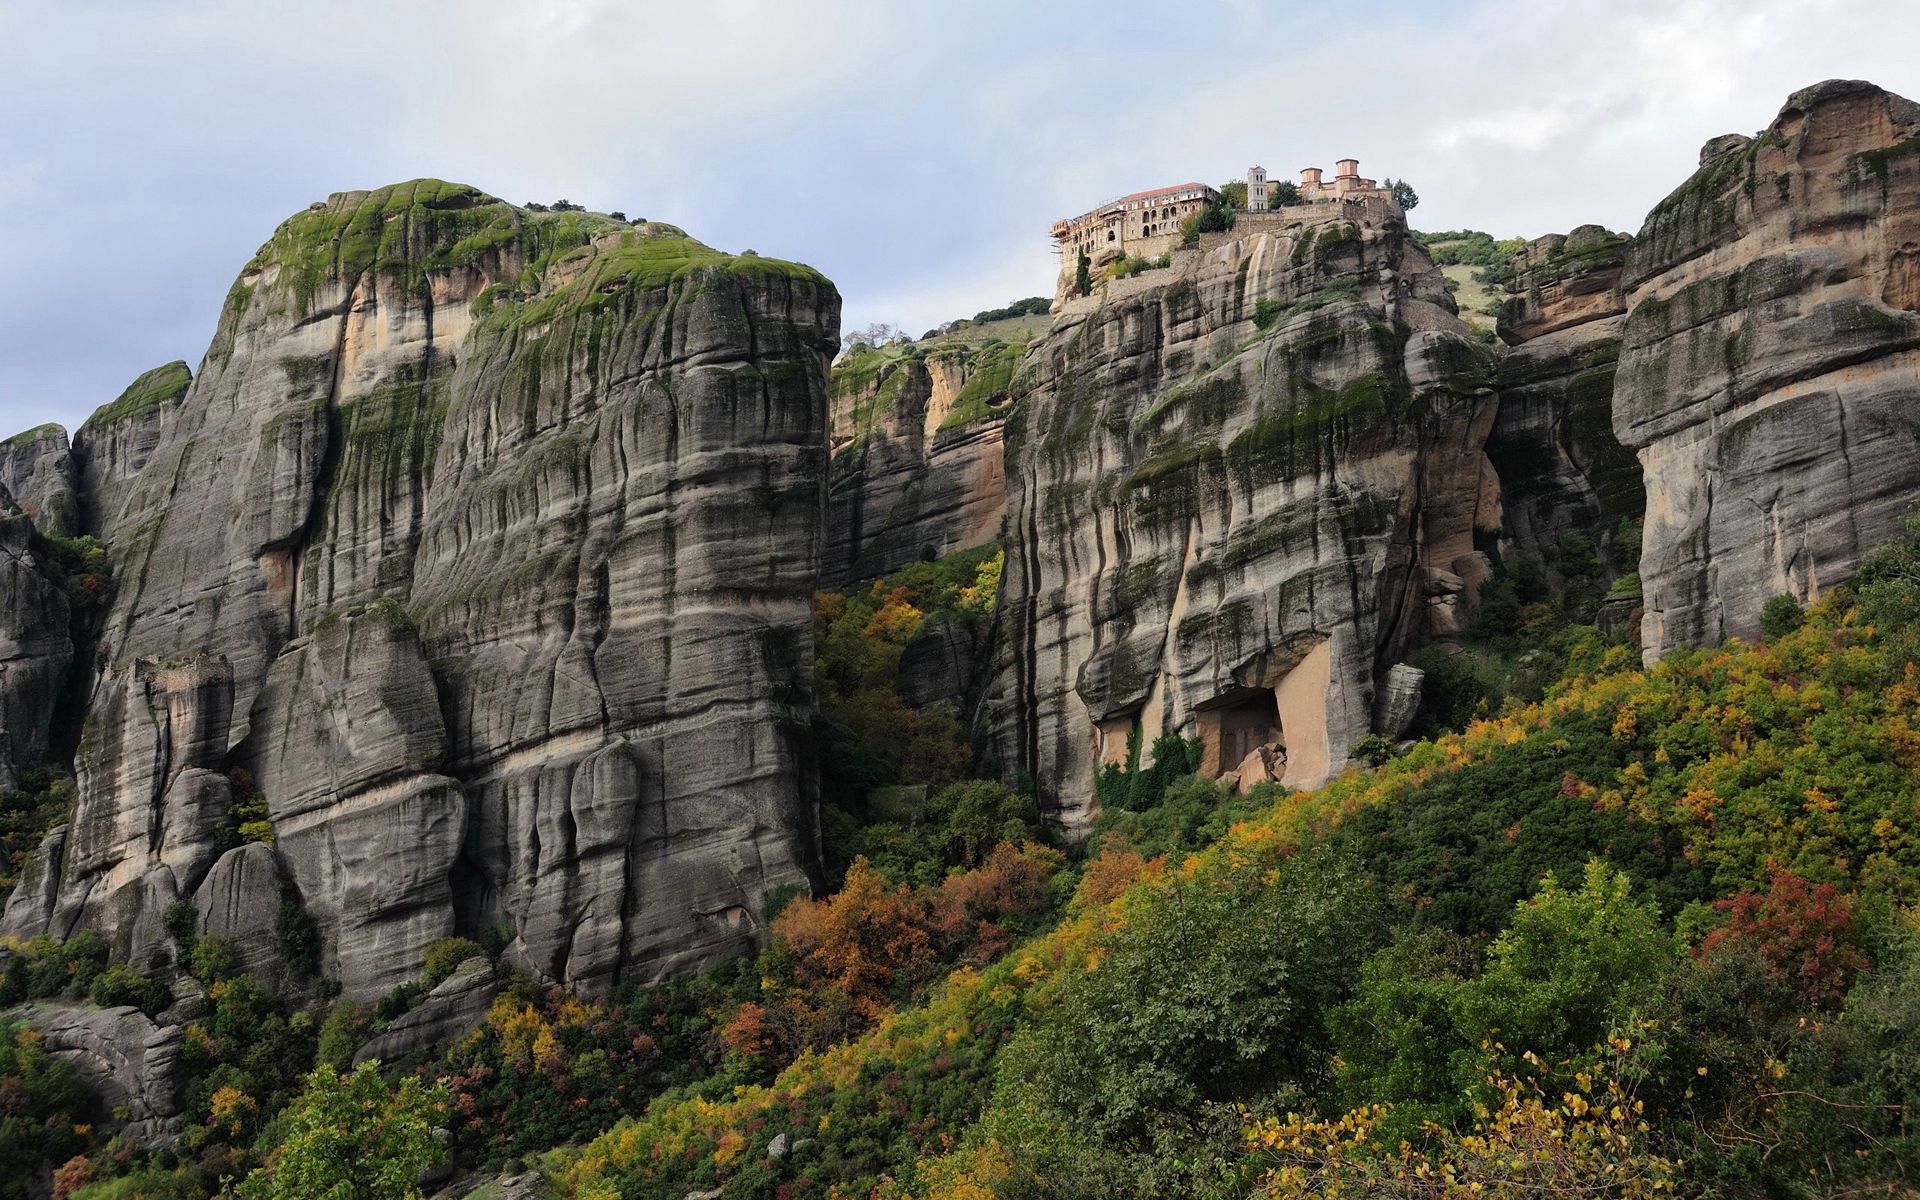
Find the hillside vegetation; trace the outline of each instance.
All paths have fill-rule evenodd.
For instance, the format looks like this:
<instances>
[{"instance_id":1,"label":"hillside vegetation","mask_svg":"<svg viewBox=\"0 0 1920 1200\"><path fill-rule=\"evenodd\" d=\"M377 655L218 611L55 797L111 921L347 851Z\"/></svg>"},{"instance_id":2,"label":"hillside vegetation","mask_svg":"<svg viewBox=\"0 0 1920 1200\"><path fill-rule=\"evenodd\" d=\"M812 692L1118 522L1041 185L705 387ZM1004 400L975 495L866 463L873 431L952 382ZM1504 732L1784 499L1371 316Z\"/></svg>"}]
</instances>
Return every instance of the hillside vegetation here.
<instances>
[{"instance_id":1,"label":"hillside vegetation","mask_svg":"<svg viewBox=\"0 0 1920 1200\"><path fill-rule=\"evenodd\" d=\"M990 965L965 964L855 1040L801 1055L768 1082L667 1096L574 1155L563 1176L572 1195L666 1197L721 1184L727 1196L1019 1196L1599 1194L1815 1195L1896 1189L1920 1167L1920 925L1920 846L1913 838L1920 743L1919 541L1908 540L1868 566L1855 593L1835 593L1805 613L1779 604L1767 643L1676 653L1645 669L1628 648L1581 641L1546 699L1487 716L1311 793L1276 796L1195 854L1207 825L1173 816L1138 839L1110 829L1086 863L1059 868L1060 922ZM1227 807L1211 783L1174 779L1138 816ZM877 964L897 958L888 939L855 938Z\"/></svg>"}]
</instances>

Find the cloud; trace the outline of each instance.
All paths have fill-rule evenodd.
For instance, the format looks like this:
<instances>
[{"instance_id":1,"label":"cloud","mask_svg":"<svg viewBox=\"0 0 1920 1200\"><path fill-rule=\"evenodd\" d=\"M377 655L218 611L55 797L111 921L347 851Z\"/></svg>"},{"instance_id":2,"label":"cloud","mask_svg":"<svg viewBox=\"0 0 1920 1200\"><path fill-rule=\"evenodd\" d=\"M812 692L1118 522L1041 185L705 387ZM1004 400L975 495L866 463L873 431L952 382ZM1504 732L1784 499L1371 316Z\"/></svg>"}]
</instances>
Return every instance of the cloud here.
<instances>
[{"instance_id":1,"label":"cloud","mask_svg":"<svg viewBox=\"0 0 1920 1200\"><path fill-rule=\"evenodd\" d=\"M329 192L429 174L470 182L517 201L559 198L677 222L711 244L807 260L840 284L849 325L885 320L916 330L1052 286L1048 222L1113 193L1192 178L1220 183L1258 161L1277 174L1355 154L1369 173L1410 178L1423 196L1417 224L1533 235L1591 221L1627 229L1692 170L1697 145L1716 133L1761 127L1793 88L1840 74L1919 94L1920 6L1868 0L1490 0L1445 4L1408 0L1282 6L1235 0L1181 6L1071 0L1039 7L1010 0L938 6L864 0L648 2L625 0L338 0L325 6L282 0L9 1L0 14L0 110L8 113L9 148L0 170L0 390L0 425L76 422L149 365L202 354L232 275L281 218Z\"/></svg>"}]
</instances>

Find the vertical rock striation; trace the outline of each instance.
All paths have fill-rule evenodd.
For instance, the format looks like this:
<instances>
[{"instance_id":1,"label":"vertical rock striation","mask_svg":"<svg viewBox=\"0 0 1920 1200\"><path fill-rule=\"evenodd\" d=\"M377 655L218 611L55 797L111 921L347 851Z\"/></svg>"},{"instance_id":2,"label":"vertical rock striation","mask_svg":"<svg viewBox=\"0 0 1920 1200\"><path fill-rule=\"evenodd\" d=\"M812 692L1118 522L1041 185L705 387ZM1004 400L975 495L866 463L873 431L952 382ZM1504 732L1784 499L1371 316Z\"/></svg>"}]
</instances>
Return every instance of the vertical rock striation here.
<instances>
[{"instance_id":1,"label":"vertical rock striation","mask_svg":"<svg viewBox=\"0 0 1920 1200\"><path fill-rule=\"evenodd\" d=\"M1517 256L1498 330L1509 351L1501 356L1498 371L1499 409L1486 450L1503 484L1503 552L1527 555L1558 577L1560 544L1571 534L1592 538L1605 564L1623 522L1638 519L1646 504L1638 461L1614 438L1611 405L1626 308L1620 277L1630 238L1591 225L1534 240Z\"/></svg>"},{"instance_id":2,"label":"vertical rock striation","mask_svg":"<svg viewBox=\"0 0 1920 1200\"><path fill-rule=\"evenodd\" d=\"M1124 759L1134 730L1148 747L1164 731L1200 737L1205 771L1223 775L1257 752L1293 786L1311 786L1341 768L1351 744L1370 730L1376 680L1412 642L1459 629L1488 562L1475 547L1475 530L1499 528L1498 489L1482 450L1494 415L1490 352L1466 334L1431 263L1407 234L1397 207L1331 202L1242 217L1235 230L1177 254L1171 267L1110 283L1103 295L1067 304L1026 360L1007 427L1009 506L995 745L1008 774L1031 774L1068 830L1083 831L1094 815L1094 766Z\"/></svg>"},{"instance_id":3,"label":"vertical rock striation","mask_svg":"<svg viewBox=\"0 0 1920 1200\"><path fill-rule=\"evenodd\" d=\"M1629 306L1612 407L1618 439L1638 453L1647 483L1647 512L1640 572L1644 595L1643 642L1648 654L1756 633L1764 601L1785 591L1805 598L1848 577L1864 553L1895 530L1920 492L1920 354L1920 106L1861 81L1829 81L1795 94L1757 139L1731 135L1708 142L1699 171L1651 212L1627 255L1623 282Z\"/></svg>"},{"instance_id":4,"label":"vertical rock striation","mask_svg":"<svg viewBox=\"0 0 1920 1200\"><path fill-rule=\"evenodd\" d=\"M44 536L69 538L80 532L80 516L75 484L73 456L65 429L56 424L43 425L0 441L0 484Z\"/></svg>"},{"instance_id":5,"label":"vertical rock striation","mask_svg":"<svg viewBox=\"0 0 1920 1200\"><path fill-rule=\"evenodd\" d=\"M0 486L0 787L12 786L15 769L39 764L48 756L53 738L52 725L75 653L71 633L69 604L63 590L48 576L36 553L33 521Z\"/></svg>"},{"instance_id":6,"label":"vertical rock striation","mask_svg":"<svg viewBox=\"0 0 1920 1200\"><path fill-rule=\"evenodd\" d=\"M520 964L590 992L695 966L751 940L766 890L806 879L814 837L806 730L811 701L810 595L819 570L825 491L826 364L837 335L838 295L816 272L777 260L720 254L670 226L518 209L463 185L418 181L334 196L285 222L239 276L200 372L176 402L183 368L152 373L85 427L83 463L117 571L73 824L7 910L8 931L101 927L135 949L150 945L153 906L202 885L214 862L204 849L230 819L220 788L236 767L260 782L276 832L276 868L322 926L326 963L356 999L377 995L417 971L424 943L455 929L512 925ZM198 906L233 922L234 896L263 894L258 863L223 862Z\"/></svg>"},{"instance_id":7,"label":"vertical rock striation","mask_svg":"<svg viewBox=\"0 0 1920 1200\"><path fill-rule=\"evenodd\" d=\"M833 587L891 574L908 563L981 545L999 536L1006 505L1003 441L1004 408L1024 344L932 341L905 349L855 347L834 366L830 438L833 449L830 510L824 580Z\"/></svg>"},{"instance_id":8,"label":"vertical rock striation","mask_svg":"<svg viewBox=\"0 0 1920 1200\"><path fill-rule=\"evenodd\" d=\"M126 511L125 500L130 484L142 471L180 409L193 379L186 363L177 360L143 373L110 403L95 411L74 435L75 476L79 495L82 531L110 540L141 518Z\"/></svg>"}]
</instances>

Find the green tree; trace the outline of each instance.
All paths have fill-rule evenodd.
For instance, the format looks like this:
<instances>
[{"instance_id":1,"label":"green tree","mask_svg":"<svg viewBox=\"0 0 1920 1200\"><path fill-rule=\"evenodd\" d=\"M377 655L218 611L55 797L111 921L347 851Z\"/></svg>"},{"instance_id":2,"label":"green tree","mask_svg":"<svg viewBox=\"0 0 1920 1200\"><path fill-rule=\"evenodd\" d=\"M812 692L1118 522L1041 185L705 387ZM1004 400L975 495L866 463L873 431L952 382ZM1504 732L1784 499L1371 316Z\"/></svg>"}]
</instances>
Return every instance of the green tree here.
<instances>
[{"instance_id":1,"label":"green tree","mask_svg":"<svg viewBox=\"0 0 1920 1200\"><path fill-rule=\"evenodd\" d=\"M404 1078L397 1090L390 1090L371 1061L342 1077L329 1065L320 1066L308 1077L306 1090L290 1105L284 1117L284 1138L262 1167L251 1174L239 1190L245 1200L409 1200L423 1195L417 1182L423 1170L438 1164L445 1154L434 1132L450 1101L444 1086L425 1088L417 1077Z\"/></svg>"},{"instance_id":2,"label":"green tree","mask_svg":"<svg viewBox=\"0 0 1920 1200\"><path fill-rule=\"evenodd\" d=\"M1327 853L1307 853L1280 862L1238 861L1178 879L1137 899L1119 928L1100 942L1098 968L1069 978L1057 1003L1011 1043L1002 1056L1000 1103L1018 1111L1015 1137L1041 1147L1077 1140L1098 1142L1115 1151L1177 1157L1187 1136L1216 1109L1316 1079L1325 1066L1323 1013L1346 993L1375 934L1378 908L1372 890L1349 863Z\"/></svg>"},{"instance_id":3,"label":"green tree","mask_svg":"<svg viewBox=\"0 0 1920 1200\"><path fill-rule=\"evenodd\" d=\"M1090 259L1084 252L1078 256L1075 278L1075 287L1078 294L1083 297L1089 295L1091 290Z\"/></svg>"},{"instance_id":4,"label":"green tree","mask_svg":"<svg viewBox=\"0 0 1920 1200\"><path fill-rule=\"evenodd\" d=\"M1388 179L1385 183L1386 188L1404 211L1410 211L1418 205L1419 197L1408 181Z\"/></svg>"},{"instance_id":5,"label":"green tree","mask_svg":"<svg viewBox=\"0 0 1920 1200\"><path fill-rule=\"evenodd\" d=\"M1790 594L1783 593L1771 597L1763 607L1760 620L1762 633L1770 641L1786 636L1799 628L1805 617L1804 610L1797 598Z\"/></svg>"}]
</instances>

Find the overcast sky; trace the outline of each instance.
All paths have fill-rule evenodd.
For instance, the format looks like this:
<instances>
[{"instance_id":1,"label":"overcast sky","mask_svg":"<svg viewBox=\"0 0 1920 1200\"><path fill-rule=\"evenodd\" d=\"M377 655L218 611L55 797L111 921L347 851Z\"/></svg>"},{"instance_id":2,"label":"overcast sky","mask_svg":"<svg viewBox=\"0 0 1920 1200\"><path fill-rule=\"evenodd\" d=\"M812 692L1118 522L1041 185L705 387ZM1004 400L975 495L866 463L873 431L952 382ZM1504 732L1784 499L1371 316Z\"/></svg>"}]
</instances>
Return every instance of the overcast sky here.
<instances>
[{"instance_id":1,"label":"overcast sky","mask_svg":"<svg viewBox=\"0 0 1920 1200\"><path fill-rule=\"evenodd\" d=\"M709 244L807 261L840 285L848 327L884 319L914 331L1052 287L1048 222L1117 193L1193 179L1219 184L1257 161L1278 177L1354 155L1367 175L1407 177L1423 197L1414 225L1532 236L1591 221L1627 230L1692 171L1698 146L1713 134L1762 128L1793 89L1832 76L1860 77L1920 97L1918 0L1552 0L1095 3L746 0L380 0L0 0L0 434L53 419L72 426L146 368L179 357L198 367L231 279L282 218L331 192L429 175L473 184L515 202L561 199L676 223Z\"/></svg>"}]
</instances>

